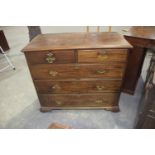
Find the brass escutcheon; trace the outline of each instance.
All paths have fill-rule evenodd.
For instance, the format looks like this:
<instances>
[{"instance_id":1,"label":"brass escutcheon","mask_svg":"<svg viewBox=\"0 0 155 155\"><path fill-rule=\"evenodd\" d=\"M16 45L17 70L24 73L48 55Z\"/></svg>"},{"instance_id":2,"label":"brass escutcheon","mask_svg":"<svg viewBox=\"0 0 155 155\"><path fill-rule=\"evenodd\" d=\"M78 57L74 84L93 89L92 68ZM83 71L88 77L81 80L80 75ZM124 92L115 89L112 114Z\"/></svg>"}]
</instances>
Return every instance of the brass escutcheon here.
<instances>
[{"instance_id":1,"label":"brass escutcheon","mask_svg":"<svg viewBox=\"0 0 155 155\"><path fill-rule=\"evenodd\" d=\"M96 100L95 103L100 104L104 103L103 102L102 100Z\"/></svg>"},{"instance_id":2,"label":"brass escutcheon","mask_svg":"<svg viewBox=\"0 0 155 155\"><path fill-rule=\"evenodd\" d=\"M57 106L58 105L61 105L63 103L60 101L56 101Z\"/></svg>"},{"instance_id":3,"label":"brass escutcheon","mask_svg":"<svg viewBox=\"0 0 155 155\"><path fill-rule=\"evenodd\" d=\"M49 71L49 75L50 75L54 77L59 73L55 71Z\"/></svg>"},{"instance_id":4,"label":"brass escutcheon","mask_svg":"<svg viewBox=\"0 0 155 155\"><path fill-rule=\"evenodd\" d=\"M52 63L57 59L55 58L53 53L48 53L47 56L46 60L48 63Z\"/></svg>"},{"instance_id":5,"label":"brass escutcheon","mask_svg":"<svg viewBox=\"0 0 155 155\"><path fill-rule=\"evenodd\" d=\"M96 72L99 74L104 74L108 71L106 70L97 70Z\"/></svg>"},{"instance_id":6,"label":"brass escutcheon","mask_svg":"<svg viewBox=\"0 0 155 155\"><path fill-rule=\"evenodd\" d=\"M58 84L54 84L56 85L52 86L52 89L60 90L61 88Z\"/></svg>"},{"instance_id":7,"label":"brass escutcheon","mask_svg":"<svg viewBox=\"0 0 155 155\"><path fill-rule=\"evenodd\" d=\"M104 100L96 100L95 103L100 104L102 104L106 102L107 103L109 101L102 99Z\"/></svg>"},{"instance_id":8,"label":"brass escutcheon","mask_svg":"<svg viewBox=\"0 0 155 155\"><path fill-rule=\"evenodd\" d=\"M104 60L108 59L108 55L105 53L108 53L104 50L102 50L102 51L98 53L98 58L100 61L104 61Z\"/></svg>"},{"instance_id":9,"label":"brass escutcheon","mask_svg":"<svg viewBox=\"0 0 155 155\"><path fill-rule=\"evenodd\" d=\"M105 89L105 86L97 86L99 85L96 86L97 90L101 91L101 90Z\"/></svg>"}]
</instances>

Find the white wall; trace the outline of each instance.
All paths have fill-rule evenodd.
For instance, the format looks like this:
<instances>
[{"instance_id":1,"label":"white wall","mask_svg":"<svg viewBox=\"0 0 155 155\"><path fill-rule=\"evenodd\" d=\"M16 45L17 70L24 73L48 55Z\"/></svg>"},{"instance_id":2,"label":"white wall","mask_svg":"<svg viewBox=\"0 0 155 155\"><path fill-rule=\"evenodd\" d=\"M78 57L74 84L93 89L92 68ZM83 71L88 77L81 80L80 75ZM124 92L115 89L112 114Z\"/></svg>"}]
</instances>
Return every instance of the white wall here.
<instances>
[{"instance_id":1,"label":"white wall","mask_svg":"<svg viewBox=\"0 0 155 155\"><path fill-rule=\"evenodd\" d=\"M58 33L73 32L86 32L86 26L41 26L42 33ZM122 31L122 29L127 29L130 27L120 26L116 26L114 27L113 25L112 30L113 31L121 33ZM103 32L107 32L108 30L108 26L100 26L100 31ZM97 27L95 26L91 26L89 27L90 31L91 32L96 32Z\"/></svg>"}]
</instances>

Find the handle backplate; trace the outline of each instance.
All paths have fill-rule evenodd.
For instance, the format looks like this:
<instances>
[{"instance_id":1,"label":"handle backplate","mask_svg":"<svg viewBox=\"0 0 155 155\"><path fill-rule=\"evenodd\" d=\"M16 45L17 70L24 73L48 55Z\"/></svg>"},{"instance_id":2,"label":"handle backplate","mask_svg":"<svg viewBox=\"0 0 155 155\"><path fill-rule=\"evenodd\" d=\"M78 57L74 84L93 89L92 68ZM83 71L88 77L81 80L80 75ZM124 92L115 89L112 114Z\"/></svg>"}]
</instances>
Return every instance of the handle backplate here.
<instances>
[{"instance_id":1,"label":"handle backplate","mask_svg":"<svg viewBox=\"0 0 155 155\"><path fill-rule=\"evenodd\" d=\"M52 63L57 59L55 58L53 53L48 53L46 59L46 60L48 63Z\"/></svg>"}]
</instances>

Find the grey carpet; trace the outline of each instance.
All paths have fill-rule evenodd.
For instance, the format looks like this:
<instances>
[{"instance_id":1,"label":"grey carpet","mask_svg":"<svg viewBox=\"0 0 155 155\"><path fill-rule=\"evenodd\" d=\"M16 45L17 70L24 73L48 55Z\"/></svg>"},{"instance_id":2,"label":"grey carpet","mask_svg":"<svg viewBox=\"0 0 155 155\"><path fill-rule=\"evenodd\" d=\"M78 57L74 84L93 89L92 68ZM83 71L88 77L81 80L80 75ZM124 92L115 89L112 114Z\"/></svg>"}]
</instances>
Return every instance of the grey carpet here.
<instances>
[{"instance_id":1,"label":"grey carpet","mask_svg":"<svg viewBox=\"0 0 155 155\"><path fill-rule=\"evenodd\" d=\"M119 103L120 107L120 112L116 113L111 112L103 110L54 110L50 112L45 113L41 113L39 110L39 101L37 100L29 106L23 111L18 115L11 119L7 125L6 124L5 128L30 129L46 129L51 123L56 122L68 125L75 129L119 129L119 128L123 129L127 128L130 129L134 127L134 124L137 111L138 104L141 97L141 93L143 85L143 81L141 77L140 79L134 96L129 95L122 93L120 99Z\"/></svg>"}]
</instances>

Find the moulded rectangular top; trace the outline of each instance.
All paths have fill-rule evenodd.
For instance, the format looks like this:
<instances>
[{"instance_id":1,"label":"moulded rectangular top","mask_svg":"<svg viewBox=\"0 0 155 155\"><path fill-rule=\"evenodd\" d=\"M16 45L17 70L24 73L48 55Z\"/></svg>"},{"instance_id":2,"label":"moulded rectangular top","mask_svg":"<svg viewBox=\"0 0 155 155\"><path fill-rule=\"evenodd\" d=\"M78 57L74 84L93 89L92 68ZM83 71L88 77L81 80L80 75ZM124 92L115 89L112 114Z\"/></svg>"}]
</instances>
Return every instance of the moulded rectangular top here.
<instances>
[{"instance_id":1,"label":"moulded rectangular top","mask_svg":"<svg viewBox=\"0 0 155 155\"><path fill-rule=\"evenodd\" d=\"M66 33L48 34L42 34L35 37L22 51L22 52L37 51L56 50L72 49L76 49L103 48L132 48L132 47L124 38L124 37L116 32L101 32L85 33L81 32L83 33Z\"/></svg>"}]
</instances>

